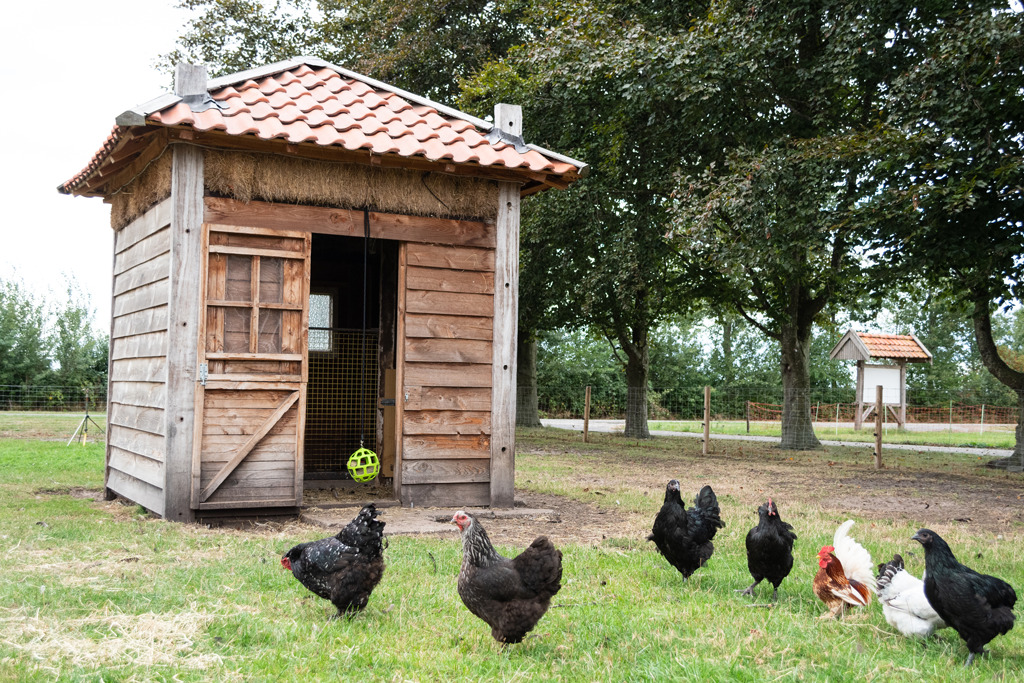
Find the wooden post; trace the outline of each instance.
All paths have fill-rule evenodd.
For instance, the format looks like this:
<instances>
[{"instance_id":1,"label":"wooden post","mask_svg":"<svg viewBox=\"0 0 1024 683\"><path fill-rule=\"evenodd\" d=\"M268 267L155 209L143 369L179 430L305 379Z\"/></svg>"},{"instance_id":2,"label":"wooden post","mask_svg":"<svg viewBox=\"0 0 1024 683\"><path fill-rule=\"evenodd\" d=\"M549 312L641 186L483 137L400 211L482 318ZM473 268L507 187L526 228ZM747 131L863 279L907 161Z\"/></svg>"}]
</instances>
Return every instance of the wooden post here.
<instances>
[{"instance_id":1,"label":"wooden post","mask_svg":"<svg viewBox=\"0 0 1024 683\"><path fill-rule=\"evenodd\" d=\"M746 413L745 418L746 416L746 431L749 435L750 431L750 401L747 399L745 409Z\"/></svg>"},{"instance_id":2,"label":"wooden post","mask_svg":"<svg viewBox=\"0 0 1024 683\"><path fill-rule=\"evenodd\" d=\"M406 314L407 292L407 264L408 258L406 242L400 242L398 254L396 336L395 364L396 362L395 384L396 388L395 431L394 497L402 502L402 506L409 506L412 501L402 498L402 475L404 451L404 416L406 392L405 381Z\"/></svg>"},{"instance_id":3,"label":"wooden post","mask_svg":"<svg viewBox=\"0 0 1024 683\"><path fill-rule=\"evenodd\" d=\"M167 371L166 449L164 495L164 518L172 521L189 522L195 518L191 507L194 431L197 417L195 407L198 367L199 308L204 181L203 152L199 147L176 145L173 150L172 175L171 259L170 277ZM181 79L181 67L176 78Z\"/></svg>"},{"instance_id":4,"label":"wooden post","mask_svg":"<svg viewBox=\"0 0 1024 683\"><path fill-rule=\"evenodd\" d=\"M495 228L496 247L495 252L491 423L490 508L510 508L514 507L515 431L516 393L517 301L519 271L520 187L518 183L499 182L499 202ZM508 133L522 136L522 110L518 105L497 104L494 111L495 126Z\"/></svg>"},{"instance_id":5,"label":"wooden post","mask_svg":"<svg viewBox=\"0 0 1024 683\"><path fill-rule=\"evenodd\" d=\"M875 470L882 469L882 444L883 422L883 385L876 385L875 418Z\"/></svg>"},{"instance_id":6,"label":"wooden post","mask_svg":"<svg viewBox=\"0 0 1024 683\"><path fill-rule=\"evenodd\" d=\"M982 404L981 411L981 418L980 429L979 434L983 434L984 423L985 405L986 404Z\"/></svg>"},{"instance_id":7,"label":"wooden post","mask_svg":"<svg viewBox=\"0 0 1024 683\"><path fill-rule=\"evenodd\" d=\"M707 455L709 450L710 428L710 400L711 386L705 386L704 391L704 418L703 441L702 455Z\"/></svg>"},{"instance_id":8,"label":"wooden post","mask_svg":"<svg viewBox=\"0 0 1024 683\"><path fill-rule=\"evenodd\" d=\"M899 361L900 373L900 400L899 423L899 430L906 430L906 359Z\"/></svg>"},{"instance_id":9,"label":"wooden post","mask_svg":"<svg viewBox=\"0 0 1024 683\"><path fill-rule=\"evenodd\" d=\"M854 431L860 431L862 427L862 423L864 396L864 362L861 360L857 360L857 375L855 401Z\"/></svg>"},{"instance_id":10,"label":"wooden post","mask_svg":"<svg viewBox=\"0 0 1024 683\"><path fill-rule=\"evenodd\" d=\"M583 433L583 442L588 443L589 422L590 416L591 394L591 386L588 385L585 390L584 422Z\"/></svg>"}]
</instances>

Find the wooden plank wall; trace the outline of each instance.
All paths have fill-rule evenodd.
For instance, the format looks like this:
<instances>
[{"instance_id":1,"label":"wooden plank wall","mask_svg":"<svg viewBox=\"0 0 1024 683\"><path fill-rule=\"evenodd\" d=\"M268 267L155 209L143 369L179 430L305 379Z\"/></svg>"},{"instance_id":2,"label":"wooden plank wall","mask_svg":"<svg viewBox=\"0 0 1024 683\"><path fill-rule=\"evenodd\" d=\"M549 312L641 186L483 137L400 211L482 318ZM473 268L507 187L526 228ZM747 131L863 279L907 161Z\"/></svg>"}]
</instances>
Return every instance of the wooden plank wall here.
<instances>
[{"instance_id":1,"label":"wooden plank wall","mask_svg":"<svg viewBox=\"0 0 1024 683\"><path fill-rule=\"evenodd\" d=\"M112 324L111 331L106 487L160 515L164 514L164 466L166 451L165 424L168 336L168 304L169 296L171 199L167 199L115 234L115 245Z\"/></svg>"},{"instance_id":2,"label":"wooden plank wall","mask_svg":"<svg viewBox=\"0 0 1024 683\"><path fill-rule=\"evenodd\" d=\"M404 306L400 310L400 355L402 359L403 412L399 475L403 505L419 506L448 505L483 506L490 504L491 373L495 254L493 249L407 242L404 246Z\"/></svg>"}]
</instances>

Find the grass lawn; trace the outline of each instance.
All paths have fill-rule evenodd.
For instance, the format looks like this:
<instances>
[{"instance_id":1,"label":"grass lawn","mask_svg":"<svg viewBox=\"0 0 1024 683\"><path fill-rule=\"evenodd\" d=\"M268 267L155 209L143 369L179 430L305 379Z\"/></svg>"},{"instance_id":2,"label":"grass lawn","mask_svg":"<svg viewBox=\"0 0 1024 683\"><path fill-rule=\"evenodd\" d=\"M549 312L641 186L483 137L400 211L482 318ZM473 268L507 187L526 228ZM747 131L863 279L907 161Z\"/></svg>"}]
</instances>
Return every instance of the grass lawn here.
<instances>
[{"instance_id":1,"label":"grass lawn","mask_svg":"<svg viewBox=\"0 0 1024 683\"><path fill-rule=\"evenodd\" d=\"M0 439L0 544L5 570L0 574L0 681L944 681L1024 680L1024 624L991 644L992 656L968 670L961 669L968 651L953 631L943 631L926 646L898 635L886 623L876 602L841 621L818 622L824 608L811 593L816 553L848 515L858 520L851 533L879 562L898 550L920 576L924 555L909 537L924 522L944 536L962 561L1024 589L1024 477L978 468L976 461L909 452L886 460L889 468L877 474L868 467L869 457L851 449L790 453L737 442L716 444L713 455L699 457L700 444L658 439L637 445L612 435L594 435L594 444L557 429L524 430L517 448L517 496L561 498L566 510L583 510L608 523L605 539L566 541L575 533L568 512L561 523L548 525L564 553L563 587L554 606L522 645L502 649L489 635L489 629L463 607L455 589L462 548L455 538L391 537L387 569L365 612L352 620L327 621L330 604L313 597L279 566L278 556L295 543L325 535L322 529L302 524L267 525L251 531L173 524L147 516L138 507L93 500L76 487L98 489L102 484L103 445L64 447L63 444ZM679 478L691 500L700 483L712 483L728 526L715 538L716 554L687 584L644 540L669 477ZM776 496L782 518L792 523L800 537L795 567L773 608L754 605L732 592L749 584L742 538L756 519L756 506L767 495ZM755 605L765 605L772 590L763 586ZM901 506L891 500L901 495L914 505ZM517 547L498 545L500 552L517 553ZM1000 501L985 515L985 501Z\"/></svg>"},{"instance_id":2,"label":"grass lawn","mask_svg":"<svg viewBox=\"0 0 1024 683\"><path fill-rule=\"evenodd\" d=\"M954 424L954 430L918 431L910 430L900 431L895 424L883 427L883 441L887 443L1008 449L1013 449L1015 445L1014 426L986 426L981 433L978 426L971 426L970 431L963 431L967 426ZM870 421L859 431L841 425L837 430L834 424L830 426L827 422L815 424L815 433L820 440L874 443L874 422ZM649 426L650 430L701 433L704 427L700 421L650 421ZM712 434L743 435L748 434L745 421L720 421L712 420L710 430ZM781 437L781 424L777 422L751 422L749 435Z\"/></svg>"}]
</instances>

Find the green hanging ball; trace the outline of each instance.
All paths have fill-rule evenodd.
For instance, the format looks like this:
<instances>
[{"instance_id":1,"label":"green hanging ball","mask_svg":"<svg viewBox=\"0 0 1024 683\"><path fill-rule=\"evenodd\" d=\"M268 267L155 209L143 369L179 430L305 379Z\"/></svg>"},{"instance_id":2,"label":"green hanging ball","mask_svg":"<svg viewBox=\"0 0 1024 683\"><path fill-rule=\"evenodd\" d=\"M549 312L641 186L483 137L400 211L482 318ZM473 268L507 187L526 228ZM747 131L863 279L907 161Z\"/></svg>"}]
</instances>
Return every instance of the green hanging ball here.
<instances>
[{"instance_id":1,"label":"green hanging ball","mask_svg":"<svg viewBox=\"0 0 1024 683\"><path fill-rule=\"evenodd\" d=\"M351 455L347 464L348 471L354 480L361 483L373 480L378 475L380 468L380 462L376 453L366 448L360 448Z\"/></svg>"}]
</instances>

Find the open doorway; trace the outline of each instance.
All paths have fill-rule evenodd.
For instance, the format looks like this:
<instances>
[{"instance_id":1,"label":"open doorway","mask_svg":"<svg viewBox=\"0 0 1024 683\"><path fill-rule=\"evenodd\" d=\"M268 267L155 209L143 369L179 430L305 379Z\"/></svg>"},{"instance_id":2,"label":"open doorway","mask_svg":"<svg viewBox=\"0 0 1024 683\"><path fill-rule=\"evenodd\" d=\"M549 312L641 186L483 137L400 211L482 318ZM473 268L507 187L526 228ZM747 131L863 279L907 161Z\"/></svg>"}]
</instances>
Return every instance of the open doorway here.
<instances>
[{"instance_id":1,"label":"open doorway","mask_svg":"<svg viewBox=\"0 0 1024 683\"><path fill-rule=\"evenodd\" d=\"M397 253L396 243L380 240L369 240L366 273L363 264L363 238L323 234L312 234L309 315L309 365L305 421L304 474L307 488L334 486L340 481L351 479L346 467L349 456L360 447L361 436L364 447L381 454L382 420L381 400L384 370L393 368L394 309L384 316L385 334L381 334L382 291L387 291L383 305L395 308L393 292L397 287L381 274L392 272L390 256ZM363 335L363 295L364 275L366 284L366 331ZM390 346L390 354L382 353L382 347Z\"/></svg>"}]
</instances>

